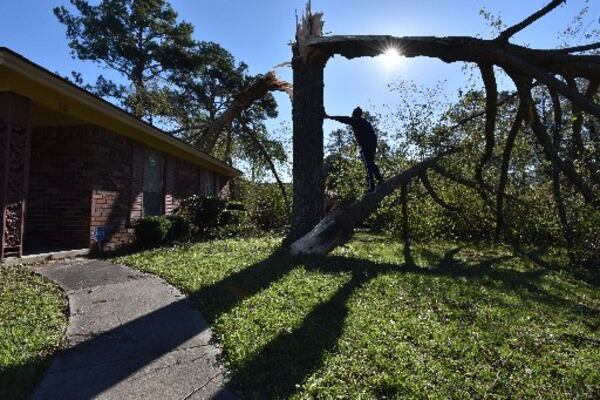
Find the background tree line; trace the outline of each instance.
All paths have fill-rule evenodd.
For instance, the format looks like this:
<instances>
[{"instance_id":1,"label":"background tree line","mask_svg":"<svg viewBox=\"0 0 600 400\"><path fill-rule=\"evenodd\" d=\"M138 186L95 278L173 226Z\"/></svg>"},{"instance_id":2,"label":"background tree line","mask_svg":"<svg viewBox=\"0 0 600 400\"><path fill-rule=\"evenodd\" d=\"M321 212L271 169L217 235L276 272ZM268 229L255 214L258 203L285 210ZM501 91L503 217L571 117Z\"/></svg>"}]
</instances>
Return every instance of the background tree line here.
<instances>
[{"instance_id":1,"label":"background tree line","mask_svg":"<svg viewBox=\"0 0 600 400\"><path fill-rule=\"evenodd\" d=\"M516 135L510 127L520 111L514 88L500 93L496 119L497 145L488 155L485 145L485 123L486 93L479 82L471 79L452 103L444 102L442 87L422 88L409 82L397 81L389 86L401 100L386 115L368 115L378 130L380 144L379 161L385 176L394 175L413 162L448 146L456 146L465 149L452 163L444 162L412 183L406 194L409 206L403 210L401 192L388 197L364 225L378 231L419 240L451 239L508 241L507 233L499 228L499 218L509 222L512 236L524 244L569 246L572 259L591 261L600 258L600 211L589 204L565 177L556 173L526 123ZM277 116L277 104L269 92L242 112L214 143L209 143L205 128L222 115L238 93L261 77L249 74L247 65L238 61L218 43L193 40L194 26L179 19L174 9L165 0L103 0L95 7L85 0L70 0L72 7L57 7L54 12L67 29L67 38L74 57L95 62L118 73L125 83L116 83L100 75L94 84L85 84L80 74L73 73L74 80L101 96L117 102L135 116L171 129L172 134L233 164L250 166L251 180L239 182L235 198L247 203L252 216L251 222L263 229L284 228L288 220L290 205L273 183L257 183L269 168L276 174L275 167L288 167L284 143L268 132L264 121ZM546 129L552 132L560 156L569 160L597 194L600 187L600 128L596 119L584 115L563 98L559 98L560 114L553 92L535 87L532 99ZM338 207L356 200L363 192L364 172L351 131L342 129L332 132L327 150L325 169L329 205ZM559 38L565 48L583 36L587 42L600 39L595 24L590 30L588 8L584 7L578 17L565 30ZM503 22L484 10L482 14L498 32L505 28ZM585 93L584 82L575 79L568 84ZM506 194L499 200L492 199L491 194L501 189ZM510 158L504 153L510 142ZM481 163L483 156L488 159L484 169ZM597 54L597 49L591 49L586 54ZM505 204L490 204L500 200Z\"/></svg>"}]
</instances>

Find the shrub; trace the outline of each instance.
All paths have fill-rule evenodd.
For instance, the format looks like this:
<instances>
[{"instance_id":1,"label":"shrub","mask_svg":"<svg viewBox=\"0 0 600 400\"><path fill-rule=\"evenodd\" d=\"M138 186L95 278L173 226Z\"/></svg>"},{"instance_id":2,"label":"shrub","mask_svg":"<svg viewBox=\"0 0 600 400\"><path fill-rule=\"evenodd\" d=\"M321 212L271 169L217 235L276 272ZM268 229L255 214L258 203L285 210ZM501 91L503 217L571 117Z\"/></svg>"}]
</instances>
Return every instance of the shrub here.
<instances>
[{"instance_id":1,"label":"shrub","mask_svg":"<svg viewBox=\"0 0 600 400\"><path fill-rule=\"evenodd\" d=\"M139 219L136 223L134 227L136 243L140 246L146 248L156 247L166 242L173 223L170 219L165 216L151 216Z\"/></svg>"},{"instance_id":2,"label":"shrub","mask_svg":"<svg viewBox=\"0 0 600 400\"><path fill-rule=\"evenodd\" d=\"M218 238L226 238L247 236L259 233L259 231L250 221L248 214L245 210L233 209L228 208L222 215L222 223L211 231L211 237Z\"/></svg>"},{"instance_id":3,"label":"shrub","mask_svg":"<svg viewBox=\"0 0 600 400\"><path fill-rule=\"evenodd\" d=\"M183 200L181 204L176 211L176 214L186 218L190 219L197 229L197 233L202 236L207 234L212 230L221 224L222 216L226 208L227 203L220 199L214 197L208 196L193 195Z\"/></svg>"},{"instance_id":4,"label":"shrub","mask_svg":"<svg viewBox=\"0 0 600 400\"><path fill-rule=\"evenodd\" d=\"M255 183L247 181L239 181L240 194L245 204L248 215L249 222L257 229L265 231L280 229L287 227L289 211L279 188L275 183ZM290 187L287 192L291 194Z\"/></svg>"},{"instance_id":5,"label":"shrub","mask_svg":"<svg viewBox=\"0 0 600 400\"><path fill-rule=\"evenodd\" d=\"M192 225L189 219L179 215L162 215L160 216L152 216L139 219L134 226L136 243L138 245L145 248L151 248L175 241L180 241L189 240L192 232Z\"/></svg>"},{"instance_id":6,"label":"shrub","mask_svg":"<svg viewBox=\"0 0 600 400\"><path fill-rule=\"evenodd\" d=\"M190 219L184 216L180 215L170 215L166 217L172 224L167 237L167 241L185 241L189 240L192 234L193 230L193 225Z\"/></svg>"}]
</instances>

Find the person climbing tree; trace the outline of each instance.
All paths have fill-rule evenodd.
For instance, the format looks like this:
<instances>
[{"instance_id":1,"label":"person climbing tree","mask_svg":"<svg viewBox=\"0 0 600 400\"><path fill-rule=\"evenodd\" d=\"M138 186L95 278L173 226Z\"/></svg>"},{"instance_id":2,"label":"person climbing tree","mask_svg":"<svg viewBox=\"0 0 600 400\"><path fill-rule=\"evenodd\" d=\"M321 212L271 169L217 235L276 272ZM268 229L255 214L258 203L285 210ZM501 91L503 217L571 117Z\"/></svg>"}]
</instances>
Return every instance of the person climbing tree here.
<instances>
[{"instance_id":1,"label":"person climbing tree","mask_svg":"<svg viewBox=\"0 0 600 400\"><path fill-rule=\"evenodd\" d=\"M377 147L377 137L371 123L362 117L363 111L358 107L353 110L351 117L341 116L329 116L324 110L324 117L330 119L349 125L352 127L356 141L360 148L360 154L366 169L367 179L367 192L372 192L376 189L374 180L377 179L380 184L383 180L383 177L375 163L375 155Z\"/></svg>"}]
</instances>

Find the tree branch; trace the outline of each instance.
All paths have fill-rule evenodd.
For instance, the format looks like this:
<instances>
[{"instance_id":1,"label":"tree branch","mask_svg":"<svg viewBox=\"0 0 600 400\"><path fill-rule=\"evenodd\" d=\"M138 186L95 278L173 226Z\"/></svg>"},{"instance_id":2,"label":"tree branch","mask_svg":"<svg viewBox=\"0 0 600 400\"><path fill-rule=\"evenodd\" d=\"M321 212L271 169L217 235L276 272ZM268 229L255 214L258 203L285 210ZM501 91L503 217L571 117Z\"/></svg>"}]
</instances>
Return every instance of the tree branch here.
<instances>
[{"instance_id":1,"label":"tree branch","mask_svg":"<svg viewBox=\"0 0 600 400\"><path fill-rule=\"evenodd\" d=\"M349 206L337 209L328 214L307 234L293 243L290 250L292 255L313 254L325 255L336 247L345 243L351 239L354 232L354 227L366 219L368 215L376 209L384 198L400 187L409 183L423 171L429 168L443 158L460 150L452 149L422 161L418 163L401 173L387 180L377 188L375 192L365 194L362 198Z\"/></svg>"},{"instance_id":2,"label":"tree branch","mask_svg":"<svg viewBox=\"0 0 600 400\"><path fill-rule=\"evenodd\" d=\"M430 196L437 204L451 212L459 212L460 208L451 205L442 199L437 193L433 187L427 175L427 171L423 171L419 176L420 179L423 185Z\"/></svg>"},{"instance_id":3,"label":"tree branch","mask_svg":"<svg viewBox=\"0 0 600 400\"><path fill-rule=\"evenodd\" d=\"M561 4L566 2L566 0L553 0L547 5L541 9L531 15L519 23L510 27L502 32L501 33L498 38L499 41L507 41L518 32L524 29L553 10Z\"/></svg>"},{"instance_id":4,"label":"tree branch","mask_svg":"<svg viewBox=\"0 0 600 400\"><path fill-rule=\"evenodd\" d=\"M549 137L545 127L541 121L531 94L531 88L526 79L511 76L515 83L520 94L521 99L526 105L529 111L529 123L535 135L538 142L541 146L546 159L554 165L555 164L565 175L569 181L579 192L583 197L587 203L600 210L600 202L593 192L581 178L570 160L562 160Z\"/></svg>"},{"instance_id":5,"label":"tree branch","mask_svg":"<svg viewBox=\"0 0 600 400\"><path fill-rule=\"evenodd\" d=\"M553 163L552 170L552 181L553 195L560 224L567 247L567 251L571 261L574 261L573 248L573 232L567 216L567 212L562 194L560 180L560 169L557 163ZM558 150L560 148L562 124L562 110L558 94L554 91L550 91L553 107L554 124L553 129L553 147Z\"/></svg>"},{"instance_id":6,"label":"tree branch","mask_svg":"<svg viewBox=\"0 0 600 400\"><path fill-rule=\"evenodd\" d=\"M498 242L500 237L500 233L505 227L507 223L504 213L504 206L505 190L508 179L508 170L514 144L519 131L526 114L526 108L523 102L519 102L517 113L507 136L506 143L503 151L499 182L496 199L496 220L495 241Z\"/></svg>"},{"instance_id":7,"label":"tree branch","mask_svg":"<svg viewBox=\"0 0 600 400\"><path fill-rule=\"evenodd\" d=\"M496 80L492 64L481 64L479 65L486 92L486 106L485 113L486 117L485 126L485 145L484 152L479 162L476 167L475 175L482 188L481 194L485 196L485 184L483 176L483 169L492 157L495 144L495 126L496 128L498 93Z\"/></svg>"},{"instance_id":8,"label":"tree branch","mask_svg":"<svg viewBox=\"0 0 600 400\"><path fill-rule=\"evenodd\" d=\"M234 119L237 118L242 111L250 107L254 101L261 98L271 91L279 91L290 92L292 88L290 84L284 81L279 80L273 72L269 72L255 82L243 91L236 95L227 109L207 128L205 150L210 153L214 148L222 131L232 124Z\"/></svg>"},{"instance_id":9,"label":"tree branch","mask_svg":"<svg viewBox=\"0 0 600 400\"><path fill-rule=\"evenodd\" d=\"M556 53L569 53L582 52L591 50L600 49L600 42L595 42L597 43L593 43L585 45L570 47L554 50L549 50Z\"/></svg>"},{"instance_id":10,"label":"tree branch","mask_svg":"<svg viewBox=\"0 0 600 400\"><path fill-rule=\"evenodd\" d=\"M289 216L290 205L288 196L284 185L279 176L272 159L267 151L263 145L258 138L255 132L253 130L249 136L267 163L273 175L282 194L285 205Z\"/></svg>"}]
</instances>

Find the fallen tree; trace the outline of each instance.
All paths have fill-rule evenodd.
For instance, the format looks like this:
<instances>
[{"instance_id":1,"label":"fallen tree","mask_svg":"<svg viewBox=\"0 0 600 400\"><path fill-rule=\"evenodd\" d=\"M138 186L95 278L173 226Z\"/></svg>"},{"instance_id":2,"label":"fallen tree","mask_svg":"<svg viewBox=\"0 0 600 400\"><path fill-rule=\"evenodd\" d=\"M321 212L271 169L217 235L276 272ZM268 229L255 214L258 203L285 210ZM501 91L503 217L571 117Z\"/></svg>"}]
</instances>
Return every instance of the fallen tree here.
<instances>
[{"instance_id":1,"label":"fallen tree","mask_svg":"<svg viewBox=\"0 0 600 400\"><path fill-rule=\"evenodd\" d=\"M441 159L458 151L454 149L423 160L399 174L387 180L377 187L375 191L364 195L361 199L346 207L338 208L328 214L308 233L291 245L291 255L313 254L323 255L328 253L336 247L348 242L353 236L354 228L365 220L369 214L375 211L384 198L399 188L407 185L414 179L420 176Z\"/></svg>"},{"instance_id":2,"label":"fallen tree","mask_svg":"<svg viewBox=\"0 0 600 400\"><path fill-rule=\"evenodd\" d=\"M552 165L552 177L555 182L562 176L588 205L600 210L599 186L595 180L597 176L594 161L586 163L587 171L577 167L585 149L581 144L581 125L585 115L600 119L600 106L594 100L600 78L600 55L578 53L600 49L600 42L563 49L533 49L510 43L512 37L562 4L565 0L552 0L544 7L490 40L471 37L397 37L381 35L348 35L322 36L322 14L313 14L309 6L297 26L296 39L293 48L294 94L293 98L294 196L291 225L287 238L293 254L325 254L352 237L354 227L374 211L384 197L435 165L438 158L427 160L392 178L372 195L368 195L350 206L323 217L324 192L322 111L323 103L323 70L328 60L336 54L351 59L357 57L374 57L393 47L406 57L422 56L436 58L448 63L459 62L475 63L479 68L485 85L486 96L484 150L472 178L461 177L459 184L468 184L478 191L487 207L496 216L498 236L502 230L506 237L512 237L509 224L502 213L513 139L525 123L530 127L546 161ZM519 109L503 152L501 182L495 185L484 181L484 172L496 145L496 125L497 109L500 105L495 69L502 69L516 85ZM576 111L571 139L552 137L541 121L532 93L535 85L550 92L554 101L561 98L566 99ZM559 184L554 184L557 211L568 245L571 241ZM567 153L559 151L560 139L574 147ZM575 80L588 82L586 91L580 92ZM555 121L561 118L560 107L554 106ZM450 179L451 174L445 172L444 177ZM445 169L435 166L438 173ZM489 195L497 197L494 202Z\"/></svg>"},{"instance_id":3,"label":"fallen tree","mask_svg":"<svg viewBox=\"0 0 600 400\"><path fill-rule=\"evenodd\" d=\"M285 92L292 97L292 85L285 81L278 79L275 72L271 71L260 77L250 85L240 92L235 95L228 106L212 123L204 125L195 125L187 126L171 131L170 134L177 134L188 131L197 130L202 131L200 142L203 144L203 150L209 153L212 153L219 139L231 126L234 120L240 116L242 112L252 106L255 101L265 96L267 93L275 91ZM257 150L265 160L279 187L286 205L289 205L289 199L287 193L280 177L276 169L272 158L259 139L255 131L249 134L249 140L253 143ZM227 139L231 141L231 134Z\"/></svg>"}]
</instances>

